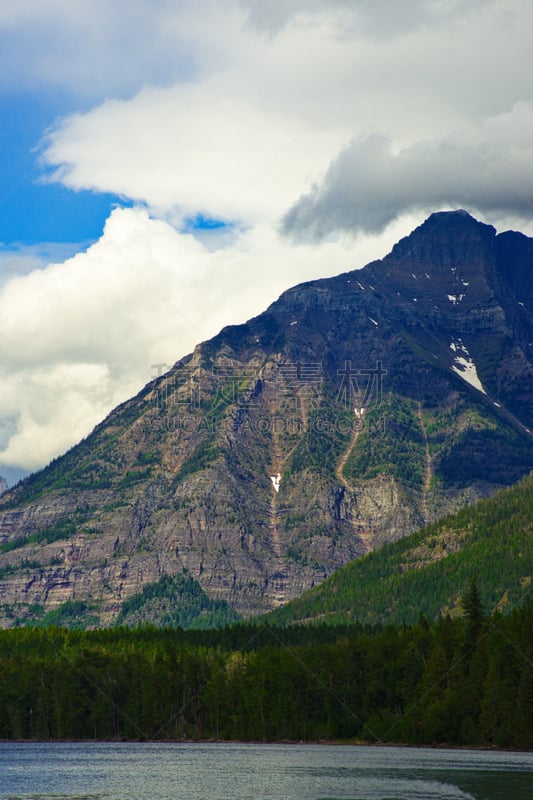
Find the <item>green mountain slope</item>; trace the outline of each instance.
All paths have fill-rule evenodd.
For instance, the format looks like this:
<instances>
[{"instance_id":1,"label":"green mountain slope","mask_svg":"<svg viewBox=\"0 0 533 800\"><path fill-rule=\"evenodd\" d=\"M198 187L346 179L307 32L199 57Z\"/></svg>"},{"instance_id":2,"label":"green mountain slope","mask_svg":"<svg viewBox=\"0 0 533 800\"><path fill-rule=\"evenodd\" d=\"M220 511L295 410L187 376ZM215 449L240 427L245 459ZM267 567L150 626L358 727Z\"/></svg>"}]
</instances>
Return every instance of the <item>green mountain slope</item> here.
<instances>
[{"instance_id":1,"label":"green mountain slope","mask_svg":"<svg viewBox=\"0 0 533 800\"><path fill-rule=\"evenodd\" d=\"M412 623L423 614L433 619L440 613L455 613L459 611L459 599L469 578L475 574L485 608L505 612L520 605L533 595L533 473L516 485L402 539L345 566L324 582L266 617L273 624L320 621L335 624L357 621L365 623Z\"/></svg>"},{"instance_id":2,"label":"green mountain slope","mask_svg":"<svg viewBox=\"0 0 533 800\"><path fill-rule=\"evenodd\" d=\"M163 576L159 581L144 586L141 592L134 595L123 603L121 611L117 619L117 624L132 627L149 624L186 629L207 629L220 628L238 621L241 617L225 602L210 599L197 581L184 573L183 575Z\"/></svg>"}]
</instances>

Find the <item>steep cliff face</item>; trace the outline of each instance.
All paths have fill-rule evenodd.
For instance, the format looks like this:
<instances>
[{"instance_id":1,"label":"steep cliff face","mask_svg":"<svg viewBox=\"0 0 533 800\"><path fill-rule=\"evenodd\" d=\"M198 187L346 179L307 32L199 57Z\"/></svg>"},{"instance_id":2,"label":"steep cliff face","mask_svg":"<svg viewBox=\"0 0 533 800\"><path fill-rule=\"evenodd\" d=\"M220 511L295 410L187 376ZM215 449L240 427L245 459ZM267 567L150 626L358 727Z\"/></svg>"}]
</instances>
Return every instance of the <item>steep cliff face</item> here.
<instances>
[{"instance_id":1,"label":"steep cliff face","mask_svg":"<svg viewBox=\"0 0 533 800\"><path fill-rule=\"evenodd\" d=\"M250 615L276 607L317 583L340 566L378 546L517 480L533 467L533 368L530 360L533 337L533 241L513 232L499 235L464 212L435 213L385 258L360 270L294 287L262 314L244 325L228 327L116 410L80 445L0 498L0 598L5 626L75 598L90 601L101 625L116 619L125 600L162 576L188 572L213 599L228 601L239 613Z\"/></svg>"}]
</instances>

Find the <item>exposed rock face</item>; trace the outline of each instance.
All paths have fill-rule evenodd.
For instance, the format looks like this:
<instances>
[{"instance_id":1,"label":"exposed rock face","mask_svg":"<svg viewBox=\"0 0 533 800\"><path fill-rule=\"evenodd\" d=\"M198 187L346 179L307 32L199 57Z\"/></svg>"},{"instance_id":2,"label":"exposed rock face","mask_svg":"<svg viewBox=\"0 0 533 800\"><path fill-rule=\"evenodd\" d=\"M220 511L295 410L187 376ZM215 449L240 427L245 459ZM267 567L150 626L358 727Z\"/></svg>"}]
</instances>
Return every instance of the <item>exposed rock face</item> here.
<instances>
[{"instance_id":1,"label":"exposed rock face","mask_svg":"<svg viewBox=\"0 0 533 800\"><path fill-rule=\"evenodd\" d=\"M3 494L8 489L8 485L6 479L1 476L0 477L0 494Z\"/></svg>"},{"instance_id":2,"label":"exposed rock face","mask_svg":"<svg viewBox=\"0 0 533 800\"><path fill-rule=\"evenodd\" d=\"M115 619L124 600L163 575L188 571L212 598L227 600L245 616L267 610L289 600L359 555L517 480L533 467L533 364L533 240L516 233L497 234L462 211L434 214L385 258L358 271L293 287L261 315L244 325L227 328L115 411L82 443L0 499L0 602L4 609L3 625L35 613L35 605L48 610L71 598L93 601L102 625Z\"/></svg>"}]
</instances>

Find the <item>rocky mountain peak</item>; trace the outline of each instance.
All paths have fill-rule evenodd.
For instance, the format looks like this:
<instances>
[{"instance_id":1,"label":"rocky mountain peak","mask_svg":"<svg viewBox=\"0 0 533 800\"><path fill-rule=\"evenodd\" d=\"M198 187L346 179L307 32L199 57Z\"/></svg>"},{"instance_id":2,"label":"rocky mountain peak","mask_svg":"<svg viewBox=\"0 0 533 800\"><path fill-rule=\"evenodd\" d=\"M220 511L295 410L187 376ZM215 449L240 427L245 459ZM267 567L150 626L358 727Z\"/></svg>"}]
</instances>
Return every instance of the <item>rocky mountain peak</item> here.
<instances>
[{"instance_id":1,"label":"rocky mountain peak","mask_svg":"<svg viewBox=\"0 0 533 800\"><path fill-rule=\"evenodd\" d=\"M464 250L464 246L474 247L479 246L481 242L488 242L496 236L496 231L493 226L480 222L464 210L436 212L432 213L424 222L396 244L393 248L389 257L398 260L409 255L416 260L422 260L431 261L435 267L444 266L453 266L457 260L468 263L471 249Z\"/></svg>"},{"instance_id":2,"label":"rocky mountain peak","mask_svg":"<svg viewBox=\"0 0 533 800\"><path fill-rule=\"evenodd\" d=\"M395 245L390 254L381 261L381 269L373 265L371 271L379 281L397 293L398 297L421 303L432 303L435 311L450 310L449 306L469 307L491 297L494 268L494 244L496 233L494 227L479 222L465 211L435 212L421 225Z\"/></svg>"}]
</instances>

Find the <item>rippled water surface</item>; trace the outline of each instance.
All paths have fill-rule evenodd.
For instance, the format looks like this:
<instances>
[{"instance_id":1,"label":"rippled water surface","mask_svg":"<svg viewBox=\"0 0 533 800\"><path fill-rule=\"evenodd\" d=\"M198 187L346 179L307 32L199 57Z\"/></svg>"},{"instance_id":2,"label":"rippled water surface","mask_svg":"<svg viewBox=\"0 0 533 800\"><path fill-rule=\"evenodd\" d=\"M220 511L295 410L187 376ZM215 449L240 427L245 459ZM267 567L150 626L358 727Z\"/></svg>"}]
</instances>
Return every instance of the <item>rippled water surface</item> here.
<instances>
[{"instance_id":1,"label":"rippled water surface","mask_svg":"<svg viewBox=\"0 0 533 800\"><path fill-rule=\"evenodd\" d=\"M149 743L56 743L28 744L0 743L0 798L103 800L242 800L318 800L328 798L360 800L533 800L533 754L385 747L360 747L316 745L171 744Z\"/></svg>"}]
</instances>

